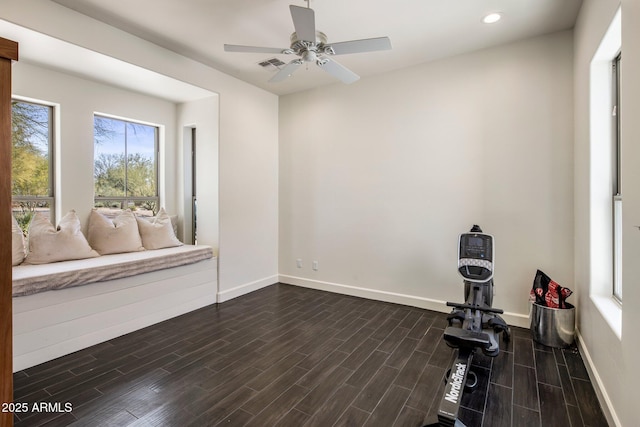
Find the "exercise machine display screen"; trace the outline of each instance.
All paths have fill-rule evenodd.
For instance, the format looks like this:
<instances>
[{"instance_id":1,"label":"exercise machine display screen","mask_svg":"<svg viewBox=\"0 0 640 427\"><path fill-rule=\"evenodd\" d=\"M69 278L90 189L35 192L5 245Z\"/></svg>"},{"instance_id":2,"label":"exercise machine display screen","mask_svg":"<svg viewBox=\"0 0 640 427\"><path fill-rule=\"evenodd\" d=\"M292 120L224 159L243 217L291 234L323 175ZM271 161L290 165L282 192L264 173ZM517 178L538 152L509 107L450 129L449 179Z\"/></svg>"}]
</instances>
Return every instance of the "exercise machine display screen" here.
<instances>
[{"instance_id":1,"label":"exercise machine display screen","mask_svg":"<svg viewBox=\"0 0 640 427\"><path fill-rule=\"evenodd\" d=\"M459 250L458 271L465 279L476 282L485 282L492 278L493 272L493 239L491 235L479 233L465 233L460 236L459 243L460 245Z\"/></svg>"},{"instance_id":2,"label":"exercise machine display screen","mask_svg":"<svg viewBox=\"0 0 640 427\"><path fill-rule=\"evenodd\" d=\"M492 261L492 239L490 235L474 234L462 234L460 240L460 258L467 258Z\"/></svg>"}]
</instances>

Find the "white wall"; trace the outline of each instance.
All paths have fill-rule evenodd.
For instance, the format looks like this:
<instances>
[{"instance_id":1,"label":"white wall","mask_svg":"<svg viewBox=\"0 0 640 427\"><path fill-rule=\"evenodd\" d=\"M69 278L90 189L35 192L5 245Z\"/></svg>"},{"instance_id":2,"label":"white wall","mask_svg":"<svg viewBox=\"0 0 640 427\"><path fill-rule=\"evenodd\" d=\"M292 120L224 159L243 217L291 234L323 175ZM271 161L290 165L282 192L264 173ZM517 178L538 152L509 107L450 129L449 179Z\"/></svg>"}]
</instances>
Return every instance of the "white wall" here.
<instances>
[{"instance_id":1,"label":"white wall","mask_svg":"<svg viewBox=\"0 0 640 427\"><path fill-rule=\"evenodd\" d=\"M528 296L537 267L565 286L573 288L573 199L572 32L562 32L364 79L351 86L335 85L280 98L280 272L282 281L448 311L442 302L463 300L462 282L456 271L457 236L476 223L496 238L495 306L505 309L509 323L528 326ZM304 260L302 269L295 267L297 258ZM311 269L313 259L318 261L318 272Z\"/></svg>"},{"instance_id":2,"label":"white wall","mask_svg":"<svg viewBox=\"0 0 640 427\"><path fill-rule=\"evenodd\" d=\"M585 0L575 28L575 99L575 146L574 150L575 174L575 282L580 291L579 306L579 328L582 348L601 398L610 410L609 419L612 424L623 426L640 425L640 417L635 400L640 377L637 367L640 351L637 327L640 323L640 290L635 285L640 274L640 266L637 261L640 256L640 235L636 227L640 213L640 169L637 164L640 157L640 148L637 143L640 136L640 124L637 119L640 109L640 85L636 76L640 75L640 6L639 0ZM591 145L598 142L590 140L590 120L589 116L590 76L589 65L619 5L622 4L622 44L623 56L621 89L623 221L623 278L624 300L621 323L621 338L616 334L603 315L604 311L594 302L591 293L601 285L589 273L602 261L590 258L590 246L594 243L591 235L590 198L593 191L590 183L591 169Z\"/></svg>"},{"instance_id":3,"label":"white wall","mask_svg":"<svg viewBox=\"0 0 640 427\"><path fill-rule=\"evenodd\" d=\"M174 160L177 154L176 121L176 105L171 102L83 79L67 74L18 61L13 68L13 84L12 91L14 95L56 104L59 115L59 123L54 124L54 128L57 132L54 160L56 164L56 215L57 221L71 209L75 209L85 230L94 199L93 165L94 153L94 136L93 121L94 113L102 113L155 124L163 125L164 135L159 165L166 178L160 180L161 203L170 212L177 212L176 187L176 164Z\"/></svg>"},{"instance_id":4,"label":"white wall","mask_svg":"<svg viewBox=\"0 0 640 427\"><path fill-rule=\"evenodd\" d=\"M264 92L254 95L238 93L221 94L220 109L221 134L220 139L220 289L219 301L223 301L278 281L278 101L276 96Z\"/></svg>"},{"instance_id":5,"label":"white wall","mask_svg":"<svg viewBox=\"0 0 640 427\"><path fill-rule=\"evenodd\" d=\"M278 97L183 56L166 50L119 30L72 11L48 0L3 0L0 18L121 60L209 90L219 94L219 205L219 289L224 299L277 281L278 185Z\"/></svg>"}]
</instances>

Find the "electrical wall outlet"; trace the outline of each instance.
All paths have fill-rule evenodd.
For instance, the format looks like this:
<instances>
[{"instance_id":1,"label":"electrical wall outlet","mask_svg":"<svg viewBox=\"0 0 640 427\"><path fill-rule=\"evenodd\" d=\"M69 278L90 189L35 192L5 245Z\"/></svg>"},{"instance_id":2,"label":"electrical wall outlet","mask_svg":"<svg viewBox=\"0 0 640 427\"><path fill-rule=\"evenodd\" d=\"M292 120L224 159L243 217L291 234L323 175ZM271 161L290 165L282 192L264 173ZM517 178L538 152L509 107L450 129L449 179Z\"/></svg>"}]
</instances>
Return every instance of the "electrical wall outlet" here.
<instances>
[{"instance_id":1,"label":"electrical wall outlet","mask_svg":"<svg viewBox=\"0 0 640 427\"><path fill-rule=\"evenodd\" d=\"M318 265L318 261L315 261L315 259L312 263L312 268L314 271L318 271L319 266Z\"/></svg>"},{"instance_id":2,"label":"electrical wall outlet","mask_svg":"<svg viewBox=\"0 0 640 427\"><path fill-rule=\"evenodd\" d=\"M298 258L297 260L296 258L296 264L297 268L302 268L302 259Z\"/></svg>"}]
</instances>

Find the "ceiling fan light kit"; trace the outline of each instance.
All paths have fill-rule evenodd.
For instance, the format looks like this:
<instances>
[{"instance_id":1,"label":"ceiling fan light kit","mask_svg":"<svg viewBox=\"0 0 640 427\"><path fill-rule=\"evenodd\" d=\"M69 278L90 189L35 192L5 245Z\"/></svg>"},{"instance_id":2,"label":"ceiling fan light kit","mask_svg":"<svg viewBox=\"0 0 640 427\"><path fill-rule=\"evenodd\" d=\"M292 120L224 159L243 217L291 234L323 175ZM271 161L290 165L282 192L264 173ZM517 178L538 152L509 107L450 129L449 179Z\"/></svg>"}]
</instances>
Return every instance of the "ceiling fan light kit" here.
<instances>
[{"instance_id":1,"label":"ceiling fan light kit","mask_svg":"<svg viewBox=\"0 0 640 427\"><path fill-rule=\"evenodd\" d=\"M278 71L269 81L276 82L283 81L304 63L314 63L327 73L347 84L357 81L359 76L330 57L337 55L386 50L392 49L389 37L381 37L369 39L348 41L336 43L328 43L327 35L315 29L315 15L313 9L290 5L290 10L294 25L295 31L290 38L290 47L285 49L279 48L233 45L225 44L224 49L228 52L270 53L290 55L294 54L299 57L291 61Z\"/></svg>"}]
</instances>

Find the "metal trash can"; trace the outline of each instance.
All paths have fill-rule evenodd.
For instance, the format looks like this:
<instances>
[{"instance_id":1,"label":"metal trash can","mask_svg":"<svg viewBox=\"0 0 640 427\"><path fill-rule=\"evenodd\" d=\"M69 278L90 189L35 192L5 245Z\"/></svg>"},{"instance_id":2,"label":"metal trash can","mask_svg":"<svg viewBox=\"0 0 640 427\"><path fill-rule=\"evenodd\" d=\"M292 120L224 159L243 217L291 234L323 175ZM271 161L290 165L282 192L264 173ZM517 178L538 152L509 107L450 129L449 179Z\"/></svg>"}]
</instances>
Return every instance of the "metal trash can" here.
<instances>
[{"instance_id":1,"label":"metal trash can","mask_svg":"<svg viewBox=\"0 0 640 427\"><path fill-rule=\"evenodd\" d=\"M562 348L568 347L573 344L575 337L575 307L569 303L565 303L567 308L552 308L532 303L531 320L531 330L534 341L549 347Z\"/></svg>"}]
</instances>

